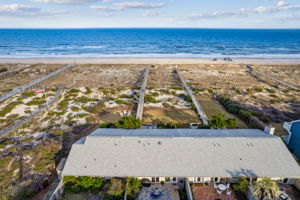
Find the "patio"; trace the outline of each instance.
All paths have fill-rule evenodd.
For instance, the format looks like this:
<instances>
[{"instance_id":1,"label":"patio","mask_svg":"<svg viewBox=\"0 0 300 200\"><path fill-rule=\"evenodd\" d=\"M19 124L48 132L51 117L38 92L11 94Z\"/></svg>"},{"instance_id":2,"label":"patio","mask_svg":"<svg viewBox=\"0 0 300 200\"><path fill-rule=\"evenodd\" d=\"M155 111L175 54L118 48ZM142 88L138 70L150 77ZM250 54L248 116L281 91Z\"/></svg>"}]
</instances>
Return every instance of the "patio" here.
<instances>
[{"instance_id":1,"label":"patio","mask_svg":"<svg viewBox=\"0 0 300 200\"><path fill-rule=\"evenodd\" d=\"M143 187L138 198L138 200L150 200L155 198L151 197L151 192L153 192L155 188L159 188L162 193L162 195L155 199L164 200L180 200L179 197L179 189L178 185L168 184L160 185L162 184L153 184L149 187Z\"/></svg>"},{"instance_id":2,"label":"patio","mask_svg":"<svg viewBox=\"0 0 300 200\"><path fill-rule=\"evenodd\" d=\"M213 184L207 184L209 185L201 184L193 184L192 187L192 191L194 199L195 200L214 200L218 199L223 200L235 200L236 198L236 196L232 188L229 188L230 191L232 191L230 196L227 196L226 194L226 190L224 191L219 195L217 194L217 190L215 189Z\"/></svg>"}]
</instances>

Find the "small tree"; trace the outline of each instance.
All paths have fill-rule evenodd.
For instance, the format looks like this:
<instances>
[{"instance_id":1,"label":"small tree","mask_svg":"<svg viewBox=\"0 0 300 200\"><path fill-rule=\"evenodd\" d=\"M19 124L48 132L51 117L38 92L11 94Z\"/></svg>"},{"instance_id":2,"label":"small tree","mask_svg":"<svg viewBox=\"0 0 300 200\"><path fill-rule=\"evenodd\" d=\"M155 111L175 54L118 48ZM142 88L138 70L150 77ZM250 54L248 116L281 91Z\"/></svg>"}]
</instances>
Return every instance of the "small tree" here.
<instances>
[{"instance_id":1,"label":"small tree","mask_svg":"<svg viewBox=\"0 0 300 200\"><path fill-rule=\"evenodd\" d=\"M264 178L260 180L258 180L254 186L254 194L261 200L277 199L275 195L279 190L278 184L276 182L271 180L271 178L267 177Z\"/></svg>"},{"instance_id":2,"label":"small tree","mask_svg":"<svg viewBox=\"0 0 300 200\"><path fill-rule=\"evenodd\" d=\"M124 117L115 124L117 128L132 129L136 129L140 128L142 124L141 122L142 121L131 116L127 116L125 117Z\"/></svg>"},{"instance_id":3,"label":"small tree","mask_svg":"<svg viewBox=\"0 0 300 200\"><path fill-rule=\"evenodd\" d=\"M213 118L208 122L211 127L214 128L222 128L226 127L228 128L232 128L236 126L236 119L234 118L230 118L226 119L227 115L224 113L220 113L211 117Z\"/></svg>"},{"instance_id":4,"label":"small tree","mask_svg":"<svg viewBox=\"0 0 300 200\"><path fill-rule=\"evenodd\" d=\"M108 194L115 197L121 197L123 195L124 189L123 184L121 179L117 178L112 178L111 181L110 186L108 190Z\"/></svg>"},{"instance_id":5,"label":"small tree","mask_svg":"<svg viewBox=\"0 0 300 200\"><path fill-rule=\"evenodd\" d=\"M249 183L246 178L247 177L242 177L239 179L239 183L235 185L233 185L233 189L237 192L244 196L245 196L248 189Z\"/></svg>"},{"instance_id":6,"label":"small tree","mask_svg":"<svg viewBox=\"0 0 300 200\"><path fill-rule=\"evenodd\" d=\"M126 194L128 197L128 199L136 199L136 197L137 197L140 190L142 181L140 179L128 177L127 179L126 177L126 191L125 189Z\"/></svg>"}]
</instances>

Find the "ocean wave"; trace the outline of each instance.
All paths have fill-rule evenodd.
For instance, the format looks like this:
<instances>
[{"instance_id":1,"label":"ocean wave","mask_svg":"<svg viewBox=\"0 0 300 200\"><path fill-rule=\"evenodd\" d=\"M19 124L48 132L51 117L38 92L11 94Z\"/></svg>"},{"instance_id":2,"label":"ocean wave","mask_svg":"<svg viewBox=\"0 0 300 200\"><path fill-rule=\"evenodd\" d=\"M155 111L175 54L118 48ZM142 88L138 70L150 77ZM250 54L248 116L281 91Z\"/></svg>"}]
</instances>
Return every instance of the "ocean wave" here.
<instances>
[{"instance_id":1,"label":"ocean wave","mask_svg":"<svg viewBox=\"0 0 300 200\"><path fill-rule=\"evenodd\" d=\"M225 57L247 59L247 58L256 59L254 58L261 59L300 59L300 54L253 54L249 55L241 54L228 54L224 55L220 54L199 54L181 53L165 54L167 53L155 54L150 54L152 53L146 54L100 54L94 53L72 54L68 54L50 53L46 54L28 53L12 53L10 54L4 55L0 55L0 58L4 59L5 58L205 58L209 59L216 58L221 59Z\"/></svg>"}]
</instances>

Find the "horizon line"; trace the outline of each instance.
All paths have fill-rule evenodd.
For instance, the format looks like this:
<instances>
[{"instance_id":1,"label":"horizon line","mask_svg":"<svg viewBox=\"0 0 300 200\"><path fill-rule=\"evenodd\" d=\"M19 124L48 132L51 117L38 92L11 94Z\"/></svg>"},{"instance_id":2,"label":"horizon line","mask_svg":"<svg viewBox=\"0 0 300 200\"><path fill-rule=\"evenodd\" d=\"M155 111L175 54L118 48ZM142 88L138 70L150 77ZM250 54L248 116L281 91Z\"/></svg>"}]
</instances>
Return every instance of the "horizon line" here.
<instances>
[{"instance_id":1,"label":"horizon line","mask_svg":"<svg viewBox=\"0 0 300 200\"><path fill-rule=\"evenodd\" d=\"M249 30L300 30L300 28L250 28L252 27L246 28L233 28L235 27L223 28L199 27L64 27L66 28L62 27L0 27L0 31L2 29L222 29Z\"/></svg>"}]
</instances>

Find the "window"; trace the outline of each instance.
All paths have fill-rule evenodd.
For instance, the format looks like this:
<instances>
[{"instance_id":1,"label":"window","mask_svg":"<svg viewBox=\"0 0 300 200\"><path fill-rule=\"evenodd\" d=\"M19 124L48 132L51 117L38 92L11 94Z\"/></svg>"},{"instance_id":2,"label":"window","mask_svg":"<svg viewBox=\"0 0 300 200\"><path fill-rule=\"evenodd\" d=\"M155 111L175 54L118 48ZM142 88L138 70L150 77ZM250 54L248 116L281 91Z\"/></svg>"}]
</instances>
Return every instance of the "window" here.
<instances>
[{"instance_id":1,"label":"window","mask_svg":"<svg viewBox=\"0 0 300 200\"><path fill-rule=\"evenodd\" d=\"M173 182L176 182L177 180L176 176L175 178L174 176L172 179Z\"/></svg>"},{"instance_id":2,"label":"window","mask_svg":"<svg viewBox=\"0 0 300 200\"><path fill-rule=\"evenodd\" d=\"M165 182L170 182L170 177L165 177Z\"/></svg>"},{"instance_id":3,"label":"window","mask_svg":"<svg viewBox=\"0 0 300 200\"><path fill-rule=\"evenodd\" d=\"M156 177L155 180L155 182L159 182L159 177Z\"/></svg>"},{"instance_id":4,"label":"window","mask_svg":"<svg viewBox=\"0 0 300 200\"><path fill-rule=\"evenodd\" d=\"M214 182L218 182L219 180L218 176L217 178L216 176L214 179Z\"/></svg>"},{"instance_id":5,"label":"window","mask_svg":"<svg viewBox=\"0 0 300 200\"><path fill-rule=\"evenodd\" d=\"M288 178L284 178L282 181L282 183L287 184L288 182Z\"/></svg>"},{"instance_id":6,"label":"window","mask_svg":"<svg viewBox=\"0 0 300 200\"><path fill-rule=\"evenodd\" d=\"M151 179L151 182L155 182L155 178L153 176Z\"/></svg>"},{"instance_id":7,"label":"window","mask_svg":"<svg viewBox=\"0 0 300 200\"><path fill-rule=\"evenodd\" d=\"M199 178L198 176L196 179L197 182L200 182L201 180L200 176Z\"/></svg>"}]
</instances>

